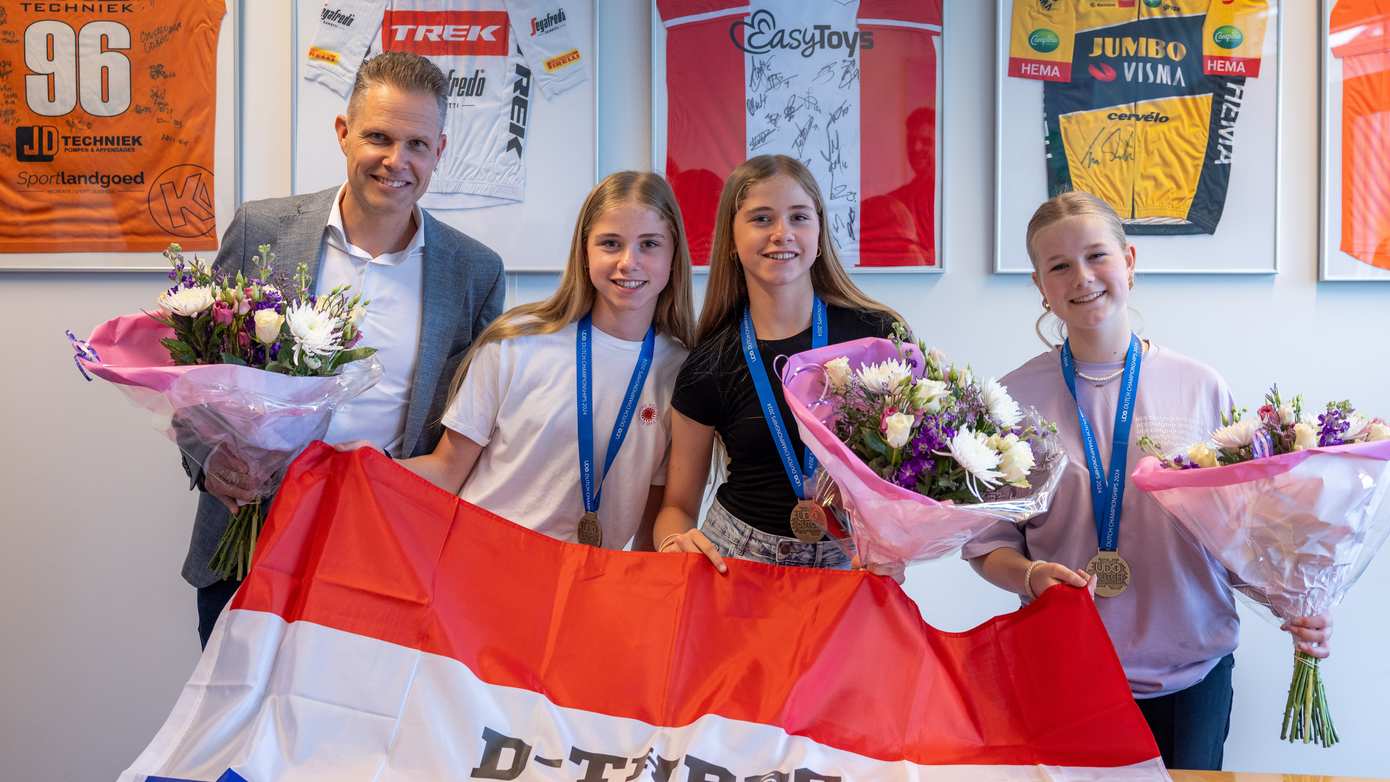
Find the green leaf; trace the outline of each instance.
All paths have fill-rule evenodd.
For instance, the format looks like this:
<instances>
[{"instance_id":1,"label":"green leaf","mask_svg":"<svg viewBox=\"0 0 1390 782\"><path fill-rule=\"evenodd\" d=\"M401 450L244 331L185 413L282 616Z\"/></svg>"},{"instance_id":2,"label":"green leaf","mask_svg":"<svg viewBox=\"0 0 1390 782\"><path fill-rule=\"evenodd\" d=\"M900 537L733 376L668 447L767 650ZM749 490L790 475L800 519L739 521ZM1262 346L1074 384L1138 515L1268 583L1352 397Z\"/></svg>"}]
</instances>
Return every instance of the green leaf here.
<instances>
[{"instance_id":1,"label":"green leaf","mask_svg":"<svg viewBox=\"0 0 1390 782\"><path fill-rule=\"evenodd\" d=\"M877 454L891 462L893 449L875 432L871 431L864 431L862 438L865 444Z\"/></svg>"},{"instance_id":2,"label":"green leaf","mask_svg":"<svg viewBox=\"0 0 1390 782\"><path fill-rule=\"evenodd\" d=\"M378 350L373 347L360 347L347 350L341 351L334 355L326 367L330 374L345 364L364 359L374 355Z\"/></svg>"},{"instance_id":3,"label":"green leaf","mask_svg":"<svg viewBox=\"0 0 1390 782\"><path fill-rule=\"evenodd\" d=\"M232 364L242 366L249 366L247 362L240 356L235 354L223 351L221 354L221 361L225 364Z\"/></svg>"}]
</instances>

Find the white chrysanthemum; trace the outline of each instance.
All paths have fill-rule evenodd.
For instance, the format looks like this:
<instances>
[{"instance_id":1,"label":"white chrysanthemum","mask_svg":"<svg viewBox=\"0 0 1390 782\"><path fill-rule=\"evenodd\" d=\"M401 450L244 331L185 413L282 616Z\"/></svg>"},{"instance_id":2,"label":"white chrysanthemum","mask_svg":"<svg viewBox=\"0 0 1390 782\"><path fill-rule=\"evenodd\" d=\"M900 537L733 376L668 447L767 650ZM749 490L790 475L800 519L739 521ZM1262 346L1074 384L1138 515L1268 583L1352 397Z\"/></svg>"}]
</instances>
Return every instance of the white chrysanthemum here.
<instances>
[{"instance_id":1,"label":"white chrysanthemum","mask_svg":"<svg viewBox=\"0 0 1390 782\"><path fill-rule=\"evenodd\" d=\"M1029 442L1020 439L1017 435L1011 433L1002 437L997 435L990 438L990 443L1001 455L999 469L1005 482L1020 488L1028 488L1030 484L1027 479L1029 473L1036 463Z\"/></svg>"},{"instance_id":2,"label":"white chrysanthemum","mask_svg":"<svg viewBox=\"0 0 1390 782\"><path fill-rule=\"evenodd\" d=\"M916 381L912 393L912 402L919 409L929 414L938 414L943 408L944 402L948 388L945 382L923 378Z\"/></svg>"},{"instance_id":3,"label":"white chrysanthemum","mask_svg":"<svg viewBox=\"0 0 1390 782\"><path fill-rule=\"evenodd\" d=\"M1371 442L1375 441L1390 440L1390 425L1383 421L1379 420L1375 420L1370 423L1366 431L1366 441Z\"/></svg>"},{"instance_id":4,"label":"white chrysanthemum","mask_svg":"<svg viewBox=\"0 0 1390 782\"><path fill-rule=\"evenodd\" d=\"M857 373L860 384L867 390L879 393L886 393L895 389L905 380L911 377L911 369L903 362L896 359L890 359L877 364L867 364L861 367Z\"/></svg>"},{"instance_id":5,"label":"white chrysanthemum","mask_svg":"<svg viewBox=\"0 0 1390 782\"><path fill-rule=\"evenodd\" d=\"M887 443L894 448L900 448L907 443L910 438L912 426L915 422L915 416L899 413L893 413L884 419L884 432Z\"/></svg>"},{"instance_id":6,"label":"white chrysanthemum","mask_svg":"<svg viewBox=\"0 0 1390 782\"><path fill-rule=\"evenodd\" d=\"M842 356L831 360L823 366L826 373L828 382L833 391L840 392L845 389L853 373L849 365L847 357Z\"/></svg>"},{"instance_id":7,"label":"white chrysanthemum","mask_svg":"<svg viewBox=\"0 0 1390 782\"><path fill-rule=\"evenodd\" d=\"M1002 428L1011 428L1017 425L1022 419L1022 413L1018 404L1008 393L1004 386L991 377L984 385L982 389L983 397L991 418L995 424Z\"/></svg>"},{"instance_id":8,"label":"white chrysanthemum","mask_svg":"<svg viewBox=\"0 0 1390 782\"><path fill-rule=\"evenodd\" d=\"M285 317L272 308L255 311L254 317L255 338L264 345L271 345L278 339Z\"/></svg>"},{"instance_id":9,"label":"white chrysanthemum","mask_svg":"<svg viewBox=\"0 0 1390 782\"><path fill-rule=\"evenodd\" d=\"M339 325L336 319L326 313L316 310L312 304L301 302L290 306L285 315L290 332L294 342L294 359L296 363L302 361L313 369L318 367L320 357L331 355L341 349Z\"/></svg>"},{"instance_id":10,"label":"white chrysanthemum","mask_svg":"<svg viewBox=\"0 0 1390 782\"><path fill-rule=\"evenodd\" d=\"M953 459L966 470L971 479L991 488L998 485L1002 475L998 468L1002 459L1001 455L989 445L988 437L981 433L975 432L967 428L962 428L951 440L948 446L949 452ZM978 496L972 485L972 490Z\"/></svg>"},{"instance_id":11,"label":"white chrysanthemum","mask_svg":"<svg viewBox=\"0 0 1390 782\"><path fill-rule=\"evenodd\" d=\"M1243 417L1242 419L1230 425L1219 428L1212 435L1212 439L1217 446L1223 449L1234 450L1251 444L1254 434L1260 427L1260 421L1254 417Z\"/></svg>"},{"instance_id":12,"label":"white chrysanthemum","mask_svg":"<svg viewBox=\"0 0 1390 782\"><path fill-rule=\"evenodd\" d=\"M1204 443L1197 443L1189 448L1187 454L1187 460L1203 468L1219 466L1218 456L1217 452Z\"/></svg>"},{"instance_id":13,"label":"white chrysanthemum","mask_svg":"<svg viewBox=\"0 0 1390 782\"><path fill-rule=\"evenodd\" d=\"M1300 422L1294 425L1294 430L1295 438L1293 450L1298 451L1316 447L1318 443L1318 438L1317 431L1310 425L1306 423Z\"/></svg>"},{"instance_id":14,"label":"white chrysanthemum","mask_svg":"<svg viewBox=\"0 0 1390 782\"><path fill-rule=\"evenodd\" d=\"M181 316L193 317L209 309L214 304L214 296L211 288L206 286L198 286L190 288L180 288L173 292L165 291L159 297L159 304L163 309Z\"/></svg>"}]
</instances>

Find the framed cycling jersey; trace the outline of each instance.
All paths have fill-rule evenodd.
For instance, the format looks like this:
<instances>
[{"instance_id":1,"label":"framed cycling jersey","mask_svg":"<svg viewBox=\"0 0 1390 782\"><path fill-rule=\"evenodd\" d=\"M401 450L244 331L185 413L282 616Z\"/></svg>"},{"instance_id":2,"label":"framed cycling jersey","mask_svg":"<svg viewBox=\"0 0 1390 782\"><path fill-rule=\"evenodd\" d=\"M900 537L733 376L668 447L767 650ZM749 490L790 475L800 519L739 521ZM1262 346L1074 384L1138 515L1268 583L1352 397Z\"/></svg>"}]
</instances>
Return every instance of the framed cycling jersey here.
<instances>
[{"instance_id":1,"label":"framed cycling jersey","mask_svg":"<svg viewBox=\"0 0 1390 782\"><path fill-rule=\"evenodd\" d=\"M237 0L188 0L178 3L133 0L121 3L0 3L0 205L0 270L51 271L168 270L160 252L176 241L187 251L212 250L238 204L238 62L240 17Z\"/></svg>"},{"instance_id":2,"label":"framed cycling jersey","mask_svg":"<svg viewBox=\"0 0 1390 782\"><path fill-rule=\"evenodd\" d=\"M506 260L508 271L561 271L568 257L574 217L597 178L597 19L594 0L356 0L342 3L296 0L295 29L293 192L313 192L342 183L345 165L334 134L334 117L343 112L358 66L381 51L411 50L434 62L448 79L447 146L420 204L436 218L487 244Z\"/></svg>"},{"instance_id":3,"label":"framed cycling jersey","mask_svg":"<svg viewBox=\"0 0 1390 782\"><path fill-rule=\"evenodd\" d=\"M1390 38L1390 3L1371 0L1323 0L1321 6L1322 108L1322 178L1321 182L1320 281L1390 281Z\"/></svg>"},{"instance_id":4,"label":"framed cycling jersey","mask_svg":"<svg viewBox=\"0 0 1390 782\"><path fill-rule=\"evenodd\" d=\"M1271 274L1277 271L1279 134L1279 0L997 0L996 272L1032 272L1024 241L1027 221L1041 201L1066 191L1084 191L1100 197L1116 211L1139 255L1138 272Z\"/></svg>"},{"instance_id":5,"label":"framed cycling jersey","mask_svg":"<svg viewBox=\"0 0 1390 782\"><path fill-rule=\"evenodd\" d=\"M652 167L666 175L679 199L696 268L707 268L718 199L725 178L742 161L763 154L786 154L803 162L815 177L826 204L826 226L843 264L854 271L941 271L942 116L944 13L942 0L839 0L830 3L794 0L652 0Z\"/></svg>"}]
</instances>

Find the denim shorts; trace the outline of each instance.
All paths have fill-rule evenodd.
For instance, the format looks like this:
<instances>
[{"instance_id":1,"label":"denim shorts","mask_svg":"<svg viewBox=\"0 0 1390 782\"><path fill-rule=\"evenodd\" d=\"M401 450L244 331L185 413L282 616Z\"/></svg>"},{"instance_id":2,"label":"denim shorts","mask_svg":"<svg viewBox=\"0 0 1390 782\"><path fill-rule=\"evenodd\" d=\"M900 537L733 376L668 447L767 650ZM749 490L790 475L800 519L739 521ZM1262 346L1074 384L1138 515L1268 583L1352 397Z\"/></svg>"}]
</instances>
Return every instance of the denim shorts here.
<instances>
[{"instance_id":1,"label":"denim shorts","mask_svg":"<svg viewBox=\"0 0 1390 782\"><path fill-rule=\"evenodd\" d=\"M715 499L699 528L715 546L722 556L782 565L836 569L849 569L851 558L845 549L850 547L847 540L844 545L831 539L815 543L804 543L795 538L779 536L756 529L731 514Z\"/></svg>"}]
</instances>

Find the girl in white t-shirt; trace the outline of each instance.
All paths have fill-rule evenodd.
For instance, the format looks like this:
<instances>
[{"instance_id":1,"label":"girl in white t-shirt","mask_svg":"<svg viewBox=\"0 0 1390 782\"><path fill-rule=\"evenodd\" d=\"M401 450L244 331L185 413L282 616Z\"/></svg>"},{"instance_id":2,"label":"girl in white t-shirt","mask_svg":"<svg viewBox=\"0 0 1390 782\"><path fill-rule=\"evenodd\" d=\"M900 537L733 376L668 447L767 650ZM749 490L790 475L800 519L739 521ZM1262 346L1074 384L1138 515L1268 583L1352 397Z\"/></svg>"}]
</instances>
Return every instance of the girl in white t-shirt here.
<instances>
[{"instance_id":1,"label":"girl in white t-shirt","mask_svg":"<svg viewBox=\"0 0 1390 782\"><path fill-rule=\"evenodd\" d=\"M670 439L670 402L676 375L691 343L693 317L690 256L676 199L665 179L655 173L627 171L609 175L587 197L577 218L568 262L557 291L548 300L513 307L480 333L460 366L443 419L445 432L434 452L400 462L409 469L470 502L551 537L619 549L632 541L635 549L651 550L651 524L661 504ZM592 402L583 416L580 403L586 392ZM625 417L627 423L616 438L612 433Z\"/></svg>"}]
</instances>

